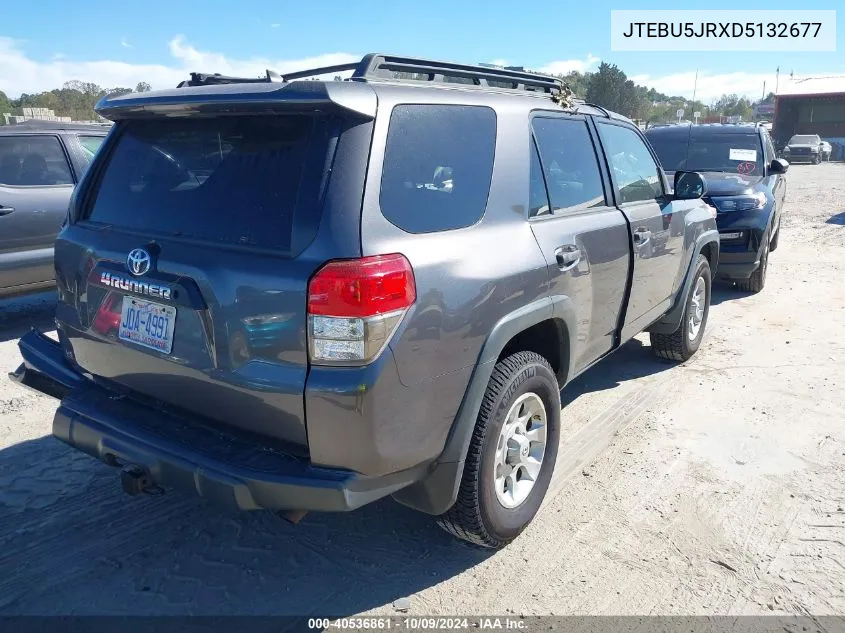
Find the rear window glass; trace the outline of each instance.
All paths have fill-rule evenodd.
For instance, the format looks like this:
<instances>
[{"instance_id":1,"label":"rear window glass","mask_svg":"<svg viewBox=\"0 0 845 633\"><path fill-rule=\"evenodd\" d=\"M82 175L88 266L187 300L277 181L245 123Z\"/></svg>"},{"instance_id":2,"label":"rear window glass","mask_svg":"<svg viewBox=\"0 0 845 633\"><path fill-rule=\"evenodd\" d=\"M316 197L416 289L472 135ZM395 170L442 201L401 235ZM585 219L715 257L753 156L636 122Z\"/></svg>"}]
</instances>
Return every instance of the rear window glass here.
<instances>
[{"instance_id":1,"label":"rear window glass","mask_svg":"<svg viewBox=\"0 0 845 633\"><path fill-rule=\"evenodd\" d=\"M290 248L294 210L298 200L304 168L314 153L310 147L316 120L306 115L286 115L131 121L126 124L113 149L88 216L89 220L147 233L207 241L286 250Z\"/></svg>"},{"instance_id":2,"label":"rear window glass","mask_svg":"<svg viewBox=\"0 0 845 633\"><path fill-rule=\"evenodd\" d=\"M450 230L470 226L481 218L486 207L493 167L496 133L496 118L493 109L479 106L400 105L394 108L391 116L384 161L380 198L381 211L391 223L408 232L421 233Z\"/></svg>"}]
</instances>

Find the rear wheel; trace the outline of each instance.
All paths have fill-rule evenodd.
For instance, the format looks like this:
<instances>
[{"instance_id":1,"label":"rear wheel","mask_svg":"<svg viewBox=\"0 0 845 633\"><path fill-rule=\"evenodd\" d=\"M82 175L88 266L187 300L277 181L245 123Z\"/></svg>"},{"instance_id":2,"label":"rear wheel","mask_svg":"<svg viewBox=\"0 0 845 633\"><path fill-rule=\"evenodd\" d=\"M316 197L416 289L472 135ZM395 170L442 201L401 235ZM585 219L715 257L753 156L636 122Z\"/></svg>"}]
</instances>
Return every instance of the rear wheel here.
<instances>
[{"instance_id":1,"label":"rear wheel","mask_svg":"<svg viewBox=\"0 0 845 633\"><path fill-rule=\"evenodd\" d=\"M686 300L684 314L680 325L676 331L669 334L650 332L650 340L653 352L659 357L667 360L686 361L698 350L703 336L709 311L711 296L711 272L708 260L703 254L699 254L695 264L694 275Z\"/></svg>"},{"instance_id":2,"label":"rear wheel","mask_svg":"<svg viewBox=\"0 0 845 633\"><path fill-rule=\"evenodd\" d=\"M534 352L518 352L498 362L493 372L481 406L468 452L457 500L451 509L438 518L438 524L453 535L480 546L498 548L505 546L521 533L538 511L549 485L557 454L560 429L560 397L557 379L547 360Z\"/></svg>"},{"instance_id":3,"label":"rear wheel","mask_svg":"<svg viewBox=\"0 0 845 633\"><path fill-rule=\"evenodd\" d=\"M817 154L814 158L813 160L813 164L817 165L821 163L821 156Z\"/></svg>"},{"instance_id":4,"label":"rear wheel","mask_svg":"<svg viewBox=\"0 0 845 633\"><path fill-rule=\"evenodd\" d=\"M767 234L764 239L763 249L761 254L759 266L748 279L737 280L737 285L739 289L747 292L758 293L764 288L766 280L768 263L768 258L770 250L770 243Z\"/></svg>"}]
</instances>

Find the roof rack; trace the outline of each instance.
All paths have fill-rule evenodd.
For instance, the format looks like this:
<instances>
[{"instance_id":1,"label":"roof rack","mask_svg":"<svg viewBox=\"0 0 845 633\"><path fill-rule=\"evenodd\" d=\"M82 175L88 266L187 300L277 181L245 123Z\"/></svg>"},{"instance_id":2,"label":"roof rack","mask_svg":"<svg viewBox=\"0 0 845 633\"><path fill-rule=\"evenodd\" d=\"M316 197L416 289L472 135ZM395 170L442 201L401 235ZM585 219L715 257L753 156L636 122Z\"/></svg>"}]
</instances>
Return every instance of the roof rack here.
<instances>
[{"instance_id":1,"label":"roof rack","mask_svg":"<svg viewBox=\"0 0 845 633\"><path fill-rule=\"evenodd\" d=\"M256 78L229 77L215 74L191 73L191 80L181 82L178 87L239 83L262 83L275 81L288 82L328 74L351 71L350 81L405 81L417 83L421 81L436 83L456 83L483 88L509 89L550 95L559 105L571 105L571 89L562 79L513 67L506 68L490 67L372 53L364 56L360 62L341 64L293 72L280 76L268 70L266 77ZM462 83L449 80L464 80Z\"/></svg>"},{"instance_id":2,"label":"roof rack","mask_svg":"<svg viewBox=\"0 0 845 633\"><path fill-rule=\"evenodd\" d=\"M191 79L180 82L177 88L197 86L232 84L245 83L265 83L282 82L283 80L278 74L268 69L265 73L264 77L251 78L243 77L225 76L218 73L210 74L194 72L190 73Z\"/></svg>"}]
</instances>

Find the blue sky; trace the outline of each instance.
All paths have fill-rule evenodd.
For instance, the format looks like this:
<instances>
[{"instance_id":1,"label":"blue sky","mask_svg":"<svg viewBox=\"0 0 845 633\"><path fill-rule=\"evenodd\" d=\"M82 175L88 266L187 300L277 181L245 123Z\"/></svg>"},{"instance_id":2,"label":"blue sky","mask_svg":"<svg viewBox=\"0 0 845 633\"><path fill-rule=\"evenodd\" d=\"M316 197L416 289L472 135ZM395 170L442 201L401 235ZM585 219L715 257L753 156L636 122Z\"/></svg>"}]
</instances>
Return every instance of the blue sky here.
<instances>
[{"instance_id":1,"label":"blue sky","mask_svg":"<svg viewBox=\"0 0 845 633\"><path fill-rule=\"evenodd\" d=\"M576 3L557 0L462 2L458 0L339 2L169 1L126 2L92 6L92 11L65 10L66 0L12 3L0 21L0 89L12 96L52 88L69 79L82 79L106 85L133 86L142 79L157 87L170 87L189 71L261 73L265 64L280 71L292 70L304 62L336 62L373 51L433 57L473 63L497 60L546 70L594 69L600 60L618 64L630 77L665 92L690 95L695 69L699 69L698 95L710 100L723 92L741 92L757 97L765 80L773 88L775 68L798 75L845 74L845 8L839 11L836 53L622 53L610 51L609 32L611 8L665 9L679 6L674 2L641 0L635 5L604 0ZM706 8L796 9L795 1L769 0L762 2L711 2ZM809 9L837 9L842 0L816 0Z\"/></svg>"}]
</instances>

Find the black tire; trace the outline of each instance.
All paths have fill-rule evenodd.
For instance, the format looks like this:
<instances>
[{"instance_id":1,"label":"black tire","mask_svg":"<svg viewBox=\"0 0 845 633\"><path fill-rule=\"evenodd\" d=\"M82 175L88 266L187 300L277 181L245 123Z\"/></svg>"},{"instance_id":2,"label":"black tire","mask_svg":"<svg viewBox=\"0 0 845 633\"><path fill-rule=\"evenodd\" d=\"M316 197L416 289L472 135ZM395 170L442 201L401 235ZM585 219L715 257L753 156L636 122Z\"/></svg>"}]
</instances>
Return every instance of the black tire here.
<instances>
[{"instance_id":1,"label":"black tire","mask_svg":"<svg viewBox=\"0 0 845 633\"><path fill-rule=\"evenodd\" d=\"M770 242L770 247L769 249L771 253L776 250L778 246L779 240L780 226L776 231Z\"/></svg>"},{"instance_id":2,"label":"black tire","mask_svg":"<svg viewBox=\"0 0 845 633\"><path fill-rule=\"evenodd\" d=\"M472 439L468 451L461 483L456 502L448 511L437 519L439 526L453 535L474 544L489 548L502 548L518 536L536 515L550 483L557 454L560 431L560 395L558 382L547 360L534 352L518 352L496 363L481 405ZM494 484L495 455L500 434L509 410L518 397L530 392L539 396L545 408L548 428L545 451L539 473L527 498L518 506L508 509L498 501Z\"/></svg>"},{"instance_id":3,"label":"black tire","mask_svg":"<svg viewBox=\"0 0 845 633\"><path fill-rule=\"evenodd\" d=\"M695 263L692 280L685 301L685 306L681 324L677 330L669 334L650 332L650 340L652 349L656 356L665 360L685 361L694 355L701 343L708 319L711 296L712 277L709 262L703 254L699 254ZM692 324L690 319L693 308L693 300L699 279L704 279L704 311L697 333L691 340L690 336Z\"/></svg>"},{"instance_id":4,"label":"black tire","mask_svg":"<svg viewBox=\"0 0 845 633\"><path fill-rule=\"evenodd\" d=\"M822 161L821 157L820 155L816 155L813 160L813 164L817 165L821 163Z\"/></svg>"},{"instance_id":5,"label":"black tire","mask_svg":"<svg viewBox=\"0 0 845 633\"><path fill-rule=\"evenodd\" d=\"M764 239L763 250L760 259L760 263L758 267L748 279L743 279L737 280L737 287L744 292L758 293L763 290L766 280L768 264L768 259L771 248L767 233Z\"/></svg>"}]
</instances>

